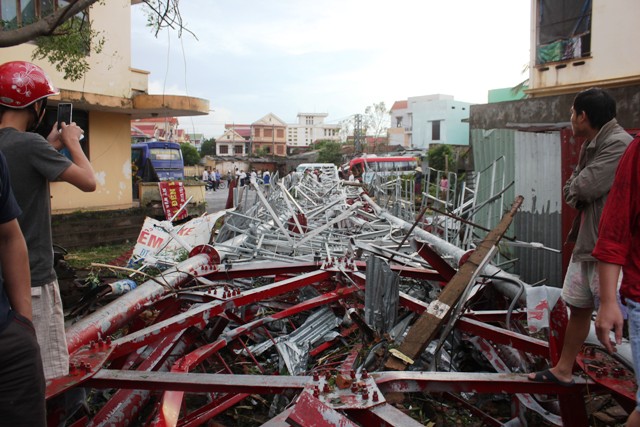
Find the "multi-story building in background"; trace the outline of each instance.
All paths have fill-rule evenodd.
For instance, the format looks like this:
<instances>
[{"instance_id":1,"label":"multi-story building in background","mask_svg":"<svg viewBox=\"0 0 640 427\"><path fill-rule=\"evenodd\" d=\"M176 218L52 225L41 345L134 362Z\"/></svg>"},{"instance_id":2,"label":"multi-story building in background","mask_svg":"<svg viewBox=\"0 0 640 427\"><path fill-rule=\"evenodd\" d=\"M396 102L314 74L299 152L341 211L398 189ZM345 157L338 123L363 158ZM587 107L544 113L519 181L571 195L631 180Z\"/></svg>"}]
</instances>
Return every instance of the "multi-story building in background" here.
<instances>
[{"instance_id":1,"label":"multi-story building in background","mask_svg":"<svg viewBox=\"0 0 640 427\"><path fill-rule=\"evenodd\" d=\"M221 157L232 156L247 156L247 143L245 138L239 131L232 127L231 128L227 128L224 134L216 139L216 155Z\"/></svg>"},{"instance_id":2,"label":"multi-story building in background","mask_svg":"<svg viewBox=\"0 0 640 427\"><path fill-rule=\"evenodd\" d=\"M324 140L340 141L340 130L341 126L336 124L327 124L323 122L328 115L327 113L299 113L297 116L298 120L298 124L291 124L287 125L287 139L286 144L288 149L299 148L305 148L317 141Z\"/></svg>"},{"instance_id":3,"label":"multi-story building in background","mask_svg":"<svg viewBox=\"0 0 640 427\"><path fill-rule=\"evenodd\" d=\"M146 137L145 141L166 141L182 143L190 141L185 131L179 127L179 121L177 117L165 117L161 118L157 117L150 117L152 118L138 119L131 120L132 138L133 138L135 132L140 132ZM142 140L140 136L135 139Z\"/></svg>"},{"instance_id":4,"label":"multi-story building in background","mask_svg":"<svg viewBox=\"0 0 640 427\"><path fill-rule=\"evenodd\" d=\"M399 145L406 148L411 147L410 143L411 127L411 117L408 108L408 102L404 100L394 102L394 103L390 111L390 118L391 122L388 130L389 144L392 145Z\"/></svg>"},{"instance_id":5,"label":"multi-story building in background","mask_svg":"<svg viewBox=\"0 0 640 427\"><path fill-rule=\"evenodd\" d=\"M435 94L423 96L410 97L405 101L398 101L394 103L390 113L391 120L390 127L390 143L402 145L409 148L428 150L431 144L469 145L469 126L467 121L469 117L469 108L472 104L467 102L457 101L450 95Z\"/></svg>"},{"instance_id":6,"label":"multi-story building in background","mask_svg":"<svg viewBox=\"0 0 640 427\"><path fill-rule=\"evenodd\" d=\"M286 156L286 132L287 124L279 118L274 113L270 113L259 120L251 124L251 140L250 144L251 148L250 152L253 154L260 151L268 155L282 156Z\"/></svg>"}]
</instances>

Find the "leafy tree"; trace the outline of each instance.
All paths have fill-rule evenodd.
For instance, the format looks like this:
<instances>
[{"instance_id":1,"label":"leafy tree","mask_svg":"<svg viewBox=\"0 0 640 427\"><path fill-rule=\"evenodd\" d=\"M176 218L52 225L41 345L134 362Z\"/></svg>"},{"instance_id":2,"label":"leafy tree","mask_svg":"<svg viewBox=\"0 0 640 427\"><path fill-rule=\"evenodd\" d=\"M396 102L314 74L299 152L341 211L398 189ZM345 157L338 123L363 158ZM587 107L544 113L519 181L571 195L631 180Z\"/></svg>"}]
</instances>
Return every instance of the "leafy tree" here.
<instances>
[{"instance_id":1,"label":"leafy tree","mask_svg":"<svg viewBox=\"0 0 640 427\"><path fill-rule=\"evenodd\" d=\"M268 152L266 147L262 147L255 149L253 153L253 156L259 158L264 158L270 156L270 153Z\"/></svg>"},{"instance_id":2,"label":"leafy tree","mask_svg":"<svg viewBox=\"0 0 640 427\"><path fill-rule=\"evenodd\" d=\"M214 138L213 138L203 141L201 145L200 152L201 157L208 155L216 156L216 142Z\"/></svg>"},{"instance_id":3,"label":"leafy tree","mask_svg":"<svg viewBox=\"0 0 640 427\"><path fill-rule=\"evenodd\" d=\"M18 26L18 21L0 21L0 47L7 47L35 41L36 47L32 55L32 59L46 59L55 66L57 70L65 73L65 78L74 81L82 78L89 69L89 65L86 59L90 53L100 53L104 44L104 38L100 33L91 29L91 23L88 19L88 10L95 3L106 4L106 0L69 0L57 8L43 9L39 18L32 22L25 22ZM191 32L184 27L179 8L179 0L140 0L145 5L147 16L147 25L153 29L157 38L159 31L165 28L177 30L180 38L183 31Z\"/></svg>"},{"instance_id":4,"label":"leafy tree","mask_svg":"<svg viewBox=\"0 0 640 427\"><path fill-rule=\"evenodd\" d=\"M433 147L428 150L427 156L429 163L429 167L438 170L445 171L453 171L455 168L455 161L453 151L449 145L441 144Z\"/></svg>"},{"instance_id":5,"label":"leafy tree","mask_svg":"<svg viewBox=\"0 0 640 427\"><path fill-rule=\"evenodd\" d=\"M185 165L192 166L198 164L200 161L200 155L195 147L188 143L184 143L180 145L184 162Z\"/></svg>"},{"instance_id":6,"label":"leafy tree","mask_svg":"<svg viewBox=\"0 0 640 427\"><path fill-rule=\"evenodd\" d=\"M342 144L332 141L323 141L319 150L318 157L318 162L323 163L333 163L339 166L342 162L342 152L341 150Z\"/></svg>"}]
</instances>

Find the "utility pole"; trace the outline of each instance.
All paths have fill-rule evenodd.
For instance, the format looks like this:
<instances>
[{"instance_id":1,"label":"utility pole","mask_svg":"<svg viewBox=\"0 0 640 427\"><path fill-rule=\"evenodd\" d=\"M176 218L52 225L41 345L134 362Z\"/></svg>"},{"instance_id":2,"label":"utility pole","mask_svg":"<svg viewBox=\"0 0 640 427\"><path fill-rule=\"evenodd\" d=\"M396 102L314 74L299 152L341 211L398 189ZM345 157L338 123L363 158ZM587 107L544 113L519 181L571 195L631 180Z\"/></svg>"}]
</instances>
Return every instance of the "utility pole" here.
<instances>
[{"instance_id":1,"label":"utility pole","mask_svg":"<svg viewBox=\"0 0 640 427\"><path fill-rule=\"evenodd\" d=\"M272 124L272 156L275 156L275 126L276 125Z\"/></svg>"},{"instance_id":2,"label":"utility pole","mask_svg":"<svg viewBox=\"0 0 640 427\"><path fill-rule=\"evenodd\" d=\"M354 154L361 154L362 152L363 139L362 118L362 114L356 114L354 117Z\"/></svg>"}]
</instances>

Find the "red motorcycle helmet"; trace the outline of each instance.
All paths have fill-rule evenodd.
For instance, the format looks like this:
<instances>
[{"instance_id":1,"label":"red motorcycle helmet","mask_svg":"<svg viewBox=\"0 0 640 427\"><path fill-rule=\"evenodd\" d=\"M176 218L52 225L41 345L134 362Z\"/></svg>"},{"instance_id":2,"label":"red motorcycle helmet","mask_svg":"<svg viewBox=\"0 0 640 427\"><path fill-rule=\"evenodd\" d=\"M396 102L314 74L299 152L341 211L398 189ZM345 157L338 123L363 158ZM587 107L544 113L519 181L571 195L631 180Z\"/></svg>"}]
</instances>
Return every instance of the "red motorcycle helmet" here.
<instances>
[{"instance_id":1,"label":"red motorcycle helmet","mask_svg":"<svg viewBox=\"0 0 640 427\"><path fill-rule=\"evenodd\" d=\"M59 93L41 67L26 61L11 61L0 65L0 105L11 108L18 109L22 109L31 105L37 101Z\"/></svg>"}]
</instances>

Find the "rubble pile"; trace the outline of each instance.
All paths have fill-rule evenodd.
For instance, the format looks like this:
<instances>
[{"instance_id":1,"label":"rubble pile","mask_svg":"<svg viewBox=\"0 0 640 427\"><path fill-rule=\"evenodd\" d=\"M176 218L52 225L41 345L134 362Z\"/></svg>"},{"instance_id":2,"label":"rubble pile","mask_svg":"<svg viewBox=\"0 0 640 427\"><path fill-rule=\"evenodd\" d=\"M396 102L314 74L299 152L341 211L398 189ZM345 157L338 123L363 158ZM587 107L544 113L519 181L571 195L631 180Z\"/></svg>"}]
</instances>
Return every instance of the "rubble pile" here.
<instances>
[{"instance_id":1,"label":"rubble pile","mask_svg":"<svg viewBox=\"0 0 640 427\"><path fill-rule=\"evenodd\" d=\"M94 394L95 411L86 415L86 425L202 425L214 419L219 425L273 426L296 425L355 426L473 425L569 425L560 412L586 413L582 392L593 380L586 378L569 387L528 381L524 374L548 363L550 344L529 334L526 308L528 284L491 264L500 240L522 200L516 200L499 225L471 248L459 246L462 226L450 227L451 220L439 221L426 203L438 203L441 210L453 209L453 200L415 199L411 179L389 177L375 180L367 187L328 176L274 176L268 187L255 182L235 190L235 207L202 222L197 242L187 240L187 233L167 224L154 224L167 234L162 244L175 239L188 255L185 260L173 260L159 252L138 252L131 270L150 271L148 267L162 265L162 272L133 284L127 278L110 286L106 294L121 296L67 328L72 361L70 376L48 383L47 393L50 398L76 386L108 391ZM632 381L625 369L619 377Z\"/></svg>"}]
</instances>

